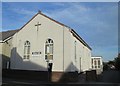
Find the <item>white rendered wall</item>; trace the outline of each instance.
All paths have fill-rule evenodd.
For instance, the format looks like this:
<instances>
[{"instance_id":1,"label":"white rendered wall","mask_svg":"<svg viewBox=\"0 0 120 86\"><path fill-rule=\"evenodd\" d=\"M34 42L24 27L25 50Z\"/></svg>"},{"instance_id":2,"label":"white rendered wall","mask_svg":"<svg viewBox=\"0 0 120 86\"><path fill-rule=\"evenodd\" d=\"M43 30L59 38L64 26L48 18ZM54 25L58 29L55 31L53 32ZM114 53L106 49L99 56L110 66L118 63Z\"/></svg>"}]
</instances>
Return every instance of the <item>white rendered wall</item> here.
<instances>
[{"instance_id":1,"label":"white rendered wall","mask_svg":"<svg viewBox=\"0 0 120 86\"><path fill-rule=\"evenodd\" d=\"M73 52L71 47L72 45L72 39L73 35L71 38L71 33L69 29L66 27L64 27L64 70L67 71L75 71L74 68L75 67L72 61L71 54Z\"/></svg>"},{"instance_id":2,"label":"white rendered wall","mask_svg":"<svg viewBox=\"0 0 120 86\"><path fill-rule=\"evenodd\" d=\"M71 56L73 57L71 57L74 64L79 72L84 71L91 69L91 50L89 49L85 46L77 39L74 37L73 38L72 45L72 49L70 49L74 51L71 53ZM75 40L76 42L76 59L77 59L75 63Z\"/></svg>"},{"instance_id":3,"label":"white rendered wall","mask_svg":"<svg viewBox=\"0 0 120 86\"><path fill-rule=\"evenodd\" d=\"M13 44L12 49L11 64L11 68L13 69L32 70L36 70L47 71L47 64L45 58L45 43L48 38L52 39L54 41L53 62L53 71L77 71L83 71L87 70L92 66L90 65L91 57L90 59L91 54L91 50L90 50L86 47L79 41L74 37L67 27L60 25L57 23L39 14L35 17L35 18L24 27L17 33L13 36L13 40L12 42ZM24 59L23 61L24 51L24 44L27 40L31 43L31 47L30 52L40 52L42 53L38 56L32 56L32 53L30 53L30 59L26 61ZM75 64L75 50L74 41L76 41L76 55L77 61ZM41 23L41 27L40 25L38 30L37 32L37 27L35 26L38 22ZM89 56L88 54L89 52ZM81 61L80 60L81 58ZM80 64L81 63L81 66Z\"/></svg>"},{"instance_id":4,"label":"white rendered wall","mask_svg":"<svg viewBox=\"0 0 120 86\"><path fill-rule=\"evenodd\" d=\"M16 69L34 70L41 70L45 71L47 70L46 67L47 69L47 64L45 60L45 48L44 46L47 39L50 38L54 41L53 62L53 71L63 71L63 46L62 48L63 44L63 27L60 25L54 22L47 18L40 15L37 16L22 29L16 34L14 35L13 46L14 44L13 49L13 55L11 59L12 61L11 68ZM24 43L26 40L30 41L31 45L31 52L41 52L41 55L39 56L34 56L34 58L31 54L30 56L30 60L28 61L24 61L23 59L24 51L23 53L24 49ZM38 21L42 24L41 25L39 28L38 32L37 34L37 30L35 26L35 25Z\"/></svg>"}]
</instances>

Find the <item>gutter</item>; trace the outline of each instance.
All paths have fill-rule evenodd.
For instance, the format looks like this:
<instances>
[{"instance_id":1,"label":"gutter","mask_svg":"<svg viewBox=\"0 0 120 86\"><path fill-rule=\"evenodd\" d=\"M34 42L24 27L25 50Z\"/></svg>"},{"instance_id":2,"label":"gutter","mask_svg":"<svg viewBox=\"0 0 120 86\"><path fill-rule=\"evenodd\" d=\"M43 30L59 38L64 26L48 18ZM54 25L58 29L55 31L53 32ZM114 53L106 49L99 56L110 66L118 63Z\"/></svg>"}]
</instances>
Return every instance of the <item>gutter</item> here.
<instances>
[{"instance_id":1,"label":"gutter","mask_svg":"<svg viewBox=\"0 0 120 86\"><path fill-rule=\"evenodd\" d=\"M74 37L76 37L80 42L91 50L93 49L80 37L73 29L70 29L70 31Z\"/></svg>"},{"instance_id":2,"label":"gutter","mask_svg":"<svg viewBox=\"0 0 120 86\"><path fill-rule=\"evenodd\" d=\"M13 37L9 37L4 40L0 40L0 43L4 43L12 38Z\"/></svg>"}]
</instances>

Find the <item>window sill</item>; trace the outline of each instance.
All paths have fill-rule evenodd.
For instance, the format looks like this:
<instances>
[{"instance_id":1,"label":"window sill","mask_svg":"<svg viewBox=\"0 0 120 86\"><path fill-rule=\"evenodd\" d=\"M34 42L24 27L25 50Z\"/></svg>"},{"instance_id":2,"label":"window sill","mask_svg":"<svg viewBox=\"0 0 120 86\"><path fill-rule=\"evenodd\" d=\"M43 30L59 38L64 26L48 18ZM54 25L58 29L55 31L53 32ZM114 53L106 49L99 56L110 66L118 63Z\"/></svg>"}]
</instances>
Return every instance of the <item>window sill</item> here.
<instances>
[{"instance_id":1,"label":"window sill","mask_svg":"<svg viewBox=\"0 0 120 86\"><path fill-rule=\"evenodd\" d=\"M30 61L30 59L23 59L23 61Z\"/></svg>"}]
</instances>

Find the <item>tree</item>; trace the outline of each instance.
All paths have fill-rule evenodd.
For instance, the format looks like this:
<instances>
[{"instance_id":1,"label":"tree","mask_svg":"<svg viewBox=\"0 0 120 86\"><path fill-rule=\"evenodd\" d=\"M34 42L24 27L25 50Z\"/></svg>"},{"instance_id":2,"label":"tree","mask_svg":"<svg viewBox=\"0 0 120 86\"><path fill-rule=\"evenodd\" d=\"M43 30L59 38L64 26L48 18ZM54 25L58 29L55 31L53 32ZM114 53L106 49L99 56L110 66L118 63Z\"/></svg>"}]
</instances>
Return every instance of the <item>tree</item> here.
<instances>
[{"instance_id":1,"label":"tree","mask_svg":"<svg viewBox=\"0 0 120 86\"><path fill-rule=\"evenodd\" d=\"M110 65L114 65L116 63L114 61L110 61L106 64Z\"/></svg>"},{"instance_id":2,"label":"tree","mask_svg":"<svg viewBox=\"0 0 120 86\"><path fill-rule=\"evenodd\" d=\"M116 70L120 70L120 53L119 53L117 58L115 58L115 66Z\"/></svg>"},{"instance_id":3,"label":"tree","mask_svg":"<svg viewBox=\"0 0 120 86\"><path fill-rule=\"evenodd\" d=\"M108 66L107 62L103 62L103 70L108 70Z\"/></svg>"}]
</instances>

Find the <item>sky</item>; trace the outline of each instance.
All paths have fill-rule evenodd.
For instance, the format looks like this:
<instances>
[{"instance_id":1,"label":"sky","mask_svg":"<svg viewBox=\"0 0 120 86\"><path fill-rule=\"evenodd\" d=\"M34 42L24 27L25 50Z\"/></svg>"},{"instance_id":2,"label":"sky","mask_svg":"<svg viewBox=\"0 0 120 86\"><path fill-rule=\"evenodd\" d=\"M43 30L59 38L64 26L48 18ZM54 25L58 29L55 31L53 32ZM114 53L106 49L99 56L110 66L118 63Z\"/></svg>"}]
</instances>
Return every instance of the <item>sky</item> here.
<instances>
[{"instance_id":1,"label":"sky","mask_svg":"<svg viewBox=\"0 0 120 86\"><path fill-rule=\"evenodd\" d=\"M104 61L106 61L113 60L118 54L118 3L116 2L74 2L34 2L36 3L30 2L2 2L2 30L0 30L1 31L5 31L9 30L18 29L20 28L28 21L40 10L45 14L50 17L70 27L76 31L88 44L92 49L92 56L102 56Z\"/></svg>"}]
</instances>

